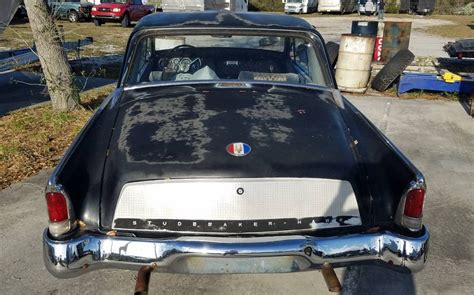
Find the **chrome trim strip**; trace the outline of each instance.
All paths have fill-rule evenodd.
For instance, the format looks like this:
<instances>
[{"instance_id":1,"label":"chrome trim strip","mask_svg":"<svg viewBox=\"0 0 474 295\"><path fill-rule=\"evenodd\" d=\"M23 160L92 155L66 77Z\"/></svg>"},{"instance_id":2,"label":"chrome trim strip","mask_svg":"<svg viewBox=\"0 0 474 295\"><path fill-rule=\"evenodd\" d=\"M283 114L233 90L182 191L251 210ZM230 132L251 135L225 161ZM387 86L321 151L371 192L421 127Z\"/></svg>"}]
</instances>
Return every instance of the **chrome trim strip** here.
<instances>
[{"instance_id":1,"label":"chrome trim strip","mask_svg":"<svg viewBox=\"0 0 474 295\"><path fill-rule=\"evenodd\" d=\"M406 237L394 232L385 231L325 237L319 237L299 235L243 238L195 237L184 237L164 239L152 239L110 236L81 232L77 237L64 241L52 240L46 230L43 236L43 251L46 267L50 273L59 278L69 278L78 276L93 270L108 268L136 270L145 265L157 265L157 272L184 273L259 273L294 272L320 268L325 261L338 267L356 264L378 264L404 271L413 272L420 271L424 266L428 252L429 232L425 227L420 237Z\"/></svg>"},{"instance_id":2,"label":"chrome trim strip","mask_svg":"<svg viewBox=\"0 0 474 295\"><path fill-rule=\"evenodd\" d=\"M159 81L151 82L144 84L140 84L128 86L123 87L124 91L128 91L140 89L152 88L170 86L191 86L195 85L216 84L216 88L218 85L222 86L228 84L230 89L232 84L235 88L251 88L252 84L259 85L283 86L285 87L302 88L312 90L328 91L332 91L334 88L319 85L290 83L287 82L271 81L245 80L229 79L224 80L197 80L175 81Z\"/></svg>"}]
</instances>

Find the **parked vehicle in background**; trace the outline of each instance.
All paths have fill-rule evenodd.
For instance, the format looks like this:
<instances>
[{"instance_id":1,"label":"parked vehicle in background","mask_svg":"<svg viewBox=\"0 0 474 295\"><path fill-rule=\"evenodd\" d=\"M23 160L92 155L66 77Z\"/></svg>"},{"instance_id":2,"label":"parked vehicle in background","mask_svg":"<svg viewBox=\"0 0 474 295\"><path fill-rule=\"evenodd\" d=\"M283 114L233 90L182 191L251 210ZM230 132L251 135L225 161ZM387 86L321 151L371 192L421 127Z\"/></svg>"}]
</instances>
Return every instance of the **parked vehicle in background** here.
<instances>
[{"instance_id":1,"label":"parked vehicle in background","mask_svg":"<svg viewBox=\"0 0 474 295\"><path fill-rule=\"evenodd\" d=\"M357 6L356 4L357 0L319 0L318 3L318 12L324 13L329 12L339 12L343 14L347 12L351 13L357 10Z\"/></svg>"},{"instance_id":2,"label":"parked vehicle in background","mask_svg":"<svg viewBox=\"0 0 474 295\"><path fill-rule=\"evenodd\" d=\"M81 0L48 0L48 5L49 5L54 16L61 19L67 19L71 22L77 22L82 19L86 20L90 19L91 13L91 9L93 4L86 2L81 2Z\"/></svg>"},{"instance_id":3,"label":"parked vehicle in background","mask_svg":"<svg viewBox=\"0 0 474 295\"><path fill-rule=\"evenodd\" d=\"M435 8L435 4L436 0L401 0L400 5L400 12L406 12L412 14L422 14L424 15L433 13L433 12Z\"/></svg>"},{"instance_id":4,"label":"parked vehicle in background","mask_svg":"<svg viewBox=\"0 0 474 295\"><path fill-rule=\"evenodd\" d=\"M285 13L297 13L299 14L304 13L308 13L313 12L317 10L318 2L318 0L286 0L284 8Z\"/></svg>"},{"instance_id":5,"label":"parked vehicle in background","mask_svg":"<svg viewBox=\"0 0 474 295\"><path fill-rule=\"evenodd\" d=\"M377 0L358 0L357 7L359 16L360 15L372 15L376 13L377 11Z\"/></svg>"},{"instance_id":6,"label":"parked vehicle in background","mask_svg":"<svg viewBox=\"0 0 474 295\"><path fill-rule=\"evenodd\" d=\"M248 10L248 0L225 0L225 10L228 11L243 12L247 12Z\"/></svg>"},{"instance_id":7,"label":"parked vehicle in background","mask_svg":"<svg viewBox=\"0 0 474 295\"><path fill-rule=\"evenodd\" d=\"M241 11L245 12L248 11L248 0L162 0L161 3L162 10L165 12L180 11L210 11L208 10L217 11Z\"/></svg>"},{"instance_id":8,"label":"parked vehicle in background","mask_svg":"<svg viewBox=\"0 0 474 295\"><path fill-rule=\"evenodd\" d=\"M154 13L155 7L151 5L144 5L141 0L101 0L101 4L95 5L92 7L92 11L91 15L95 25L98 26L106 22L120 22L123 27L129 27L132 21L134 22L138 21L143 17L149 14Z\"/></svg>"}]
</instances>

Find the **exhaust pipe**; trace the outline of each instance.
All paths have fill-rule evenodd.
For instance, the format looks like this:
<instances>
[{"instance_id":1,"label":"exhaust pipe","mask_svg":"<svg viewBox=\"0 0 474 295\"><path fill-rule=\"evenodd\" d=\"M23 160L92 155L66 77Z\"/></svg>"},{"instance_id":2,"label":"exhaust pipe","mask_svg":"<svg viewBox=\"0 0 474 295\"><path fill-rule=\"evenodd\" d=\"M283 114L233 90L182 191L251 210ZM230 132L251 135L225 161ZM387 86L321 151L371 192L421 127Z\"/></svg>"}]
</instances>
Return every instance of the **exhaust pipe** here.
<instances>
[{"instance_id":1,"label":"exhaust pipe","mask_svg":"<svg viewBox=\"0 0 474 295\"><path fill-rule=\"evenodd\" d=\"M154 264L151 266L142 266L138 272L136 280L135 290L134 294L137 295L147 295L148 293L151 274L157 267L157 266L158 265Z\"/></svg>"},{"instance_id":2,"label":"exhaust pipe","mask_svg":"<svg viewBox=\"0 0 474 295\"><path fill-rule=\"evenodd\" d=\"M321 271L324 279L326 283L327 287L330 292L340 292L342 289L340 282L331 264L327 262L325 262L322 267Z\"/></svg>"}]
</instances>

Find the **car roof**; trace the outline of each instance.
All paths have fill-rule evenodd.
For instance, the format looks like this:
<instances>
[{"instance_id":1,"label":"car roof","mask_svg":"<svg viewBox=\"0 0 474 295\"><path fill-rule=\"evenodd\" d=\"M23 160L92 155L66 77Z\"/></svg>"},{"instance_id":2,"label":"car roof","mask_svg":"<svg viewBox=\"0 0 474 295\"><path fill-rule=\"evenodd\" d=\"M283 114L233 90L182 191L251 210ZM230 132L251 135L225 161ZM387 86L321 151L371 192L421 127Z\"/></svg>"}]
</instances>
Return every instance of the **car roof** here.
<instances>
[{"instance_id":1,"label":"car roof","mask_svg":"<svg viewBox=\"0 0 474 295\"><path fill-rule=\"evenodd\" d=\"M284 29L297 30L313 30L313 27L306 21L300 18L282 14L255 12L231 12L207 11L205 12L171 12L155 13L142 18L135 27L134 31L151 28L183 28L194 27L217 28L221 27L238 28Z\"/></svg>"}]
</instances>

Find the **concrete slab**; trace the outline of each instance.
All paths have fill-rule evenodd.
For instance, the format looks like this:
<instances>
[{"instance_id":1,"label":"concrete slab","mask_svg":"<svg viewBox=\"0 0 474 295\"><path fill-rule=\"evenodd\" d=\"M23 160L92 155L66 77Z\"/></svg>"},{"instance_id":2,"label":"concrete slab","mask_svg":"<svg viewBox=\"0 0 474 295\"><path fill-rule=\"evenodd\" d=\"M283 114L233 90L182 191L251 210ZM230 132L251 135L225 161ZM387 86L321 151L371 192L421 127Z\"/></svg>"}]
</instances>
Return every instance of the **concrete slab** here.
<instances>
[{"instance_id":1,"label":"concrete slab","mask_svg":"<svg viewBox=\"0 0 474 295\"><path fill-rule=\"evenodd\" d=\"M376 125L385 129L386 133L415 164L424 172L428 182L428 192L425 210L425 222L431 229L432 237L428 264L425 270L415 275L397 273L383 268L372 266L354 267L347 271L343 269L338 270L339 277L345 280L345 294L470 294L474 288L474 254L472 225L474 221L472 194L474 190L474 123L458 102L416 100L399 100L394 98L353 96L349 99L368 116ZM0 192L0 262L3 266L0 270L1 293L70 294L130 294L133 290L135 273L121 270L105 270L93 272L75 279L59 280L51 276L44 268L42 258L41 239L42 231L47 225L46 208L43 197L43 189L48 173L47 171ZM327 294L326 287L318 271L290 274L237 275L193 275L153 274L151 282L151 294L306 294Z\"/></svg>"}]
</instances>

